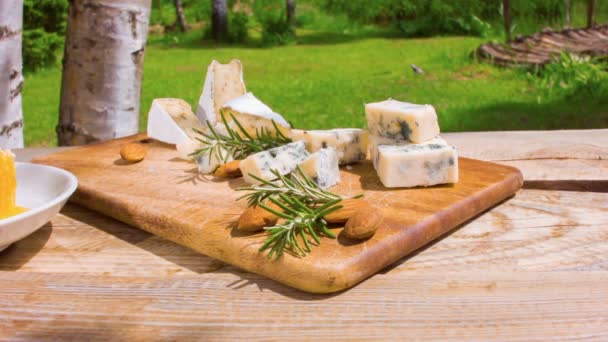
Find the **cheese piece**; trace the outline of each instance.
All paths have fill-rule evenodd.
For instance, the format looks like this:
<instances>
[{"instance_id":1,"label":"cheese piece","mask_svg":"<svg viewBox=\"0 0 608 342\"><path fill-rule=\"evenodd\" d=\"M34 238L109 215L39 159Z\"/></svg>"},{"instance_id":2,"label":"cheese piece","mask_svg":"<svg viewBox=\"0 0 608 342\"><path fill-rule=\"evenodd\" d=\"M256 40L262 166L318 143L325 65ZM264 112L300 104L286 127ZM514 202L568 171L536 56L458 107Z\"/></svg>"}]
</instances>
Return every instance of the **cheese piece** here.
<instances>
[{"instance_id":1,"label":"cheese piece","mask_svg":"<svg viewBox=\"0 0 608 342\"><path fill-rule=\"evenodd\" d=\"M16 190L17 186L16 179L16 171L14 159L14 156L11 151L0 149L0 219L8 218L26 211L26 209L16 206Z\"/></svg>"},{"instance_id":2,"label":"cheese piece","mask_svg":"<svg viewBox=\"0 0 608 342\"><path fill-rule=\"evenodd\" d=\"M340 180L340 176L339 165L336 150L332 147L324 148L312 154L305 160L299 166L303 173L314 180L321 188L328 188L337 184Z\"/></svg>"},{"instance_id":3,"label":"cheese piece","mask_svg":"<svg viewBox=\"0 0 608 342\"><path fill-rule=\"evenodd\" d=\"M412 145L414 144L408 141L390 139L373 135L369 135L369 144L370 156L373 163L374 168L377 169L378 159L378 147L382 145L395 145L399 146ZM449 146L447 142L439 136L435 138L421 144L438 144L444 146Z\"/></svg>"},{"instance_id":4,"label":"cheese piece","mask_svg":"<svg viewBox=\"0 0 608 342\"><path fill-rule=\"evenodd\" d=\"M277 177L270 170L276 170L279 174L284 175L292 172L302 162L309 156L304 142L298 141L264 151L251 155L240 162L240 168L243 174L243 177L246 182L252 184L260 184L260 182L249 175L251 174L266 180L273 180Z\"/></svg>"},{"instance_id":5,"label":"cheese piece","mask_svg":"<svg viewBox=\"0 0 608 342\"><path fill-rule=\"evenodd\" d=\"M200 173L207 174L213 173L219 166L223 165L228 162L234 160L233 156L224 149L222 148L218 148L212 153L202 154L195 158L195 162L197 163L198 169Z\"/></svg>"},{"instance_id":6,"label":"cheese piece","mask_svg":"<svg viewBox=\"0 0 608 342\"><path fill-rule=\"evenodd\" d=\"M205 130L205 128L193 113L188 103L181 99L167 98L161 98L153 100L148 116L148 121L147 132L149 137L170 144L180 144L197 136L193 129L201 130Z\"/></svg>"},{"instance_id":7,"label":"cheese piece","mask_svg":"<svg viewBox=\"0 0 608 342\"><path fill-rule=\"evenodd\" d=\"M231 100L224 104L222 108L222 112L230 126L238 133L241 132L231 119L233 115L249 135L255 136L258 131L265 130L271 133L276 131L272 122L273 120L283 135L289 135L290 125L280 114L276 113L270 108L258 99L251 93L246 94Z\"/></svg>"},{"instance_id":8,"label":"cheese piece","mask_svg":"<svg viewBox=\"0 0 608 342\"><path fill-rule=\"evenodd\" d=\"M246 93L246 89L243 77L243 67L239 60L233 59L227 64L221 64L214 59L208 67L202 94L199 99L196 115L204 124L207 120L212 126L220 121L220 108L227 102Z\"/></svg>"},{"instance_id":9,"label":"cheese piece","mask_svg":"<svg viewBox=\"0 0 608 342\"><path fill-rule=\"evenodd\" d=\"M438 184L451 183L456 183L458 180L458 158L456 148L436 143L424 144L384 145L379 145L378 150L377 173L383 185L388 188L401 187L430 186Z\"/></svg>"},{"instance_id":10,"label":"cheese piece","mask_svg":"<svg viewBox=\"0 0 608 342\"><path fill-rule=\"evenodd\" d=\"M439 135L439 127L436 113L434 107L430 105L420 105L389 99L385 101L374 103L365 104L366 119L370 134L398 140L407 140L416 143L421 143L432 139Z\"/></svg>"},{"instance_id":11,"label":"cheese piece","mask_svg":"<svg viewBox=\"0 0 608 342\"><path fill-rule=\"evenodd\" d=\"M301 140L305 142L309 151L314 152L327 147L331 147L335 148L339 161L340 165L344 165L354 163L360 161L365 160L368 148L369 139L369 135L368 131L360 129L345 129L319 130L299 130L295 129L291 130L290 136L293 141Z\"/></svg>"}]
</instances>

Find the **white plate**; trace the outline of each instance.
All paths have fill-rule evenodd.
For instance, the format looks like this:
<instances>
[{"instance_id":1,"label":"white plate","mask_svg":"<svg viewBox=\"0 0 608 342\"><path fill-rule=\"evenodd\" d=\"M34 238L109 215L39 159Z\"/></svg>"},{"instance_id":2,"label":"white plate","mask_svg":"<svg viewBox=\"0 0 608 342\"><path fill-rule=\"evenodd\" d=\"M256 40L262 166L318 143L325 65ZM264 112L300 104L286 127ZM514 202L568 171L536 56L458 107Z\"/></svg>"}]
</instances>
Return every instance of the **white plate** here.
<instances>
[{"instance_id":1,"label":"white plate","mask_svg":"<svg viewBox=\"0 0 608 342\"><path fill-rule=\"evenodd\" d=\"M17 205L30 209L23 213L4 219L0 219L0 251L37 230L48 222L59 212L76 189L78 184L76 177L72 174L64 170L53 167L28 163L22 163L16 162L17 184Z\"/></svg>"}]
</instances>

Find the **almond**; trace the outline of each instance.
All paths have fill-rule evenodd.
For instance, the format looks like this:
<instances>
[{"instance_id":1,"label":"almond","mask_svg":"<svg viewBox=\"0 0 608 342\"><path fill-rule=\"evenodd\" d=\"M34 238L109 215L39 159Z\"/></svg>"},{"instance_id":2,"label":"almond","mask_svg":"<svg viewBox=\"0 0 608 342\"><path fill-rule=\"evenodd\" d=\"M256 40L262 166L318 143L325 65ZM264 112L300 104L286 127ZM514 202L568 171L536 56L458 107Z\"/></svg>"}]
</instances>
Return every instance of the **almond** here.
<instances>
[{"instance_id":1,"label":"almond","mask_svg":"<svg viewBox=\"0 0 608 342\"><path fill-rule=\"evenodd\" d=\"M343 232L347 238L356 239L365 239L371 237L383 223L383 216L380 210L370 205L370 206L363 208L358 211L347 221Z\"/></svg>"},{"instance_id":2,"label":"almond","mask_svg":"<svg viewBox=\"0 0 608 342\"><path fill-rule=\"evenodd\" d=\"M220 166L214 173L215 177L228 178L234 178L241 177L242 173L240 169L240 160L234 160Z\"/></svg>"},{"instance_id":3,"label":"almond","mask_svg":"<svg viewBox=\"0 0 608 342\"><path fill-rule=\"evenodd\" d=\"M324 216L325 221L332 223L344 223L356 213L364 208L371 206L367 201L358 198L356 199L347 199L343 200L338 204L343 207Z\"/></svg>"},{"instance_id":4,"label":"almond","mask_svg":"<svg viewBox=\"0 0 608 342\"><path fill-rule=\"evenodd\" d=\"M131 143L122 147L120 151L121 158L126 161L134 163L142 161L145 157L147 153L147 149L143 145L136 143Z\"/></svg>"},{"instance_id":5,"label":"almond","mask_svg":"<svg viewBox=\"0 0 608 342\"><path fill-rule=\"evenodd\" d=\"M256 205L248 208L240 215L237 226L237 229L241 231L246 231L253 232L262 230L264 227L271 226L276 224L279 218L275 215ZM273 203L267 203L266 205L275 210L280 211L282 210Z\"/></svg>"}]
</instances>

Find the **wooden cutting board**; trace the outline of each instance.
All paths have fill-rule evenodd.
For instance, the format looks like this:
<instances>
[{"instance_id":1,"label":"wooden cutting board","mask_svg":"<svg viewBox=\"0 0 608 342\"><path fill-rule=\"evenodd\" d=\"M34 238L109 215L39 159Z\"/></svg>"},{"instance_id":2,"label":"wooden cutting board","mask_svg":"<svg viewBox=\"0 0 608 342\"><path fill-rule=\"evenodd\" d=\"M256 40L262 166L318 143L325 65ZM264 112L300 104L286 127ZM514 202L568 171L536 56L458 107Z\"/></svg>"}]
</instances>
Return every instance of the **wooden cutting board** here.
<instances>
[{"instance_id":1,"label":"wooden cutting board","mask_svg":"<svg viewBox=\"0 0 608 342\"><path fill-rule=\"evenodd\" d=\"M465 158L459 158L460 183L453 185L407 189L387 189L382 186L371 164L366 162L341 170L342 183L330 190L343 195L365 194L365 199L379 207L385 216L384 224L371 239L363 241L344 239L340 228L336 228L337 239L322 238L321 245L314 247L312 253L302 259L286 254L278 260L270 259L257 251L265 237L264 233L241 233L232 228L246 205L245 201L235 201L242 193L234 190L247 184L241 179L218 180L211 176L198 174L196 165L177 159L174 147L139 135L74 149L34 160L35 162L64 168L78 176L79 187L72 201L195 250L207 255L305 291L319 293L335 292L351 287L423 246L447 233L461 224L516 193L524 181L520 171L512 167ZM148 146L148 154L145 160L136 164L127 164L120 159L119 150L125 144L140 141Z\"/></svg>"}]
</instances>

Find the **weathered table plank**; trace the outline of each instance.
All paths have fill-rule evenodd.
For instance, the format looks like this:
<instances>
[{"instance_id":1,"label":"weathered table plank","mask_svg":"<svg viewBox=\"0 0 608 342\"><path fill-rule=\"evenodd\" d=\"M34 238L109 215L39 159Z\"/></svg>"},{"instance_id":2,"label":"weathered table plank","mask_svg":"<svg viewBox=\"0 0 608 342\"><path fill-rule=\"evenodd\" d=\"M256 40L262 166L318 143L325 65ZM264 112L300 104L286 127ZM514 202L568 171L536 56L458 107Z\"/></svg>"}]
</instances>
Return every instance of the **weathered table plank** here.
<instances>
[{"instance_id":1,"label":"weathered table plank","mask_svg":"<svg viewBox=\"0 0 608 342\"><path fill-rule=\"evenodd\" d=\"M445 138L452 144L458 147L460 154L463 156L510 165L518 168L522 171L525 181L524 187L536 188L608 192L608 129L596 129L594 130L534 131L524 131L449 133L444 134Z\"/></svg>"},{"instance_id":2,"label":"weathered table plank","mask_svg":"<svg viewBox=\"0 0 608 342\"><path fill-rule=\"evenodd\" d=\"M241 337L280 340L287 338L363 338L460 339L473 336L478 339L543 340L551 336L570 338L594 337L600 340L608 338L608 193L522 190L518 195L461 227L449 236L408 259L348 291L331 296L305 294L264 278L220 263L182 247L72 204L49 225L0 254L0 328L9 339L41 339L48 334L65 338L154 340L192 338L234 338Z\"/></svg>"}]
</instances>

